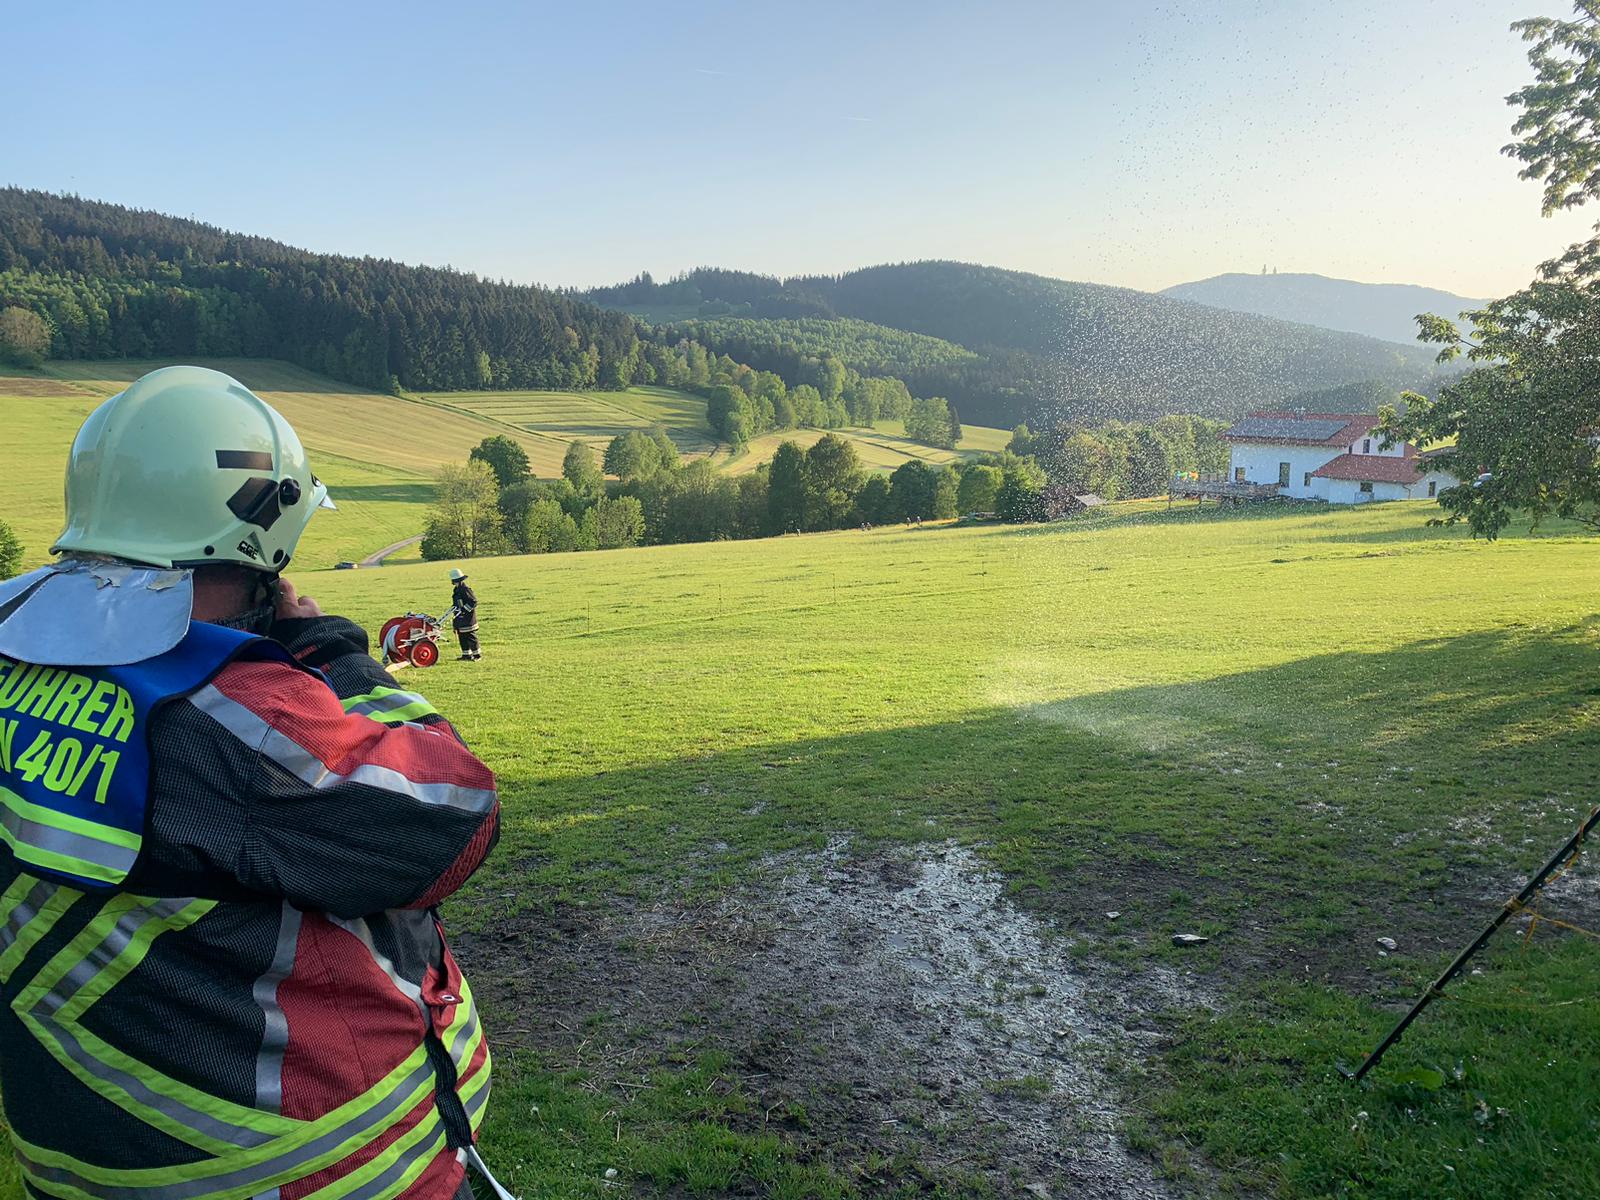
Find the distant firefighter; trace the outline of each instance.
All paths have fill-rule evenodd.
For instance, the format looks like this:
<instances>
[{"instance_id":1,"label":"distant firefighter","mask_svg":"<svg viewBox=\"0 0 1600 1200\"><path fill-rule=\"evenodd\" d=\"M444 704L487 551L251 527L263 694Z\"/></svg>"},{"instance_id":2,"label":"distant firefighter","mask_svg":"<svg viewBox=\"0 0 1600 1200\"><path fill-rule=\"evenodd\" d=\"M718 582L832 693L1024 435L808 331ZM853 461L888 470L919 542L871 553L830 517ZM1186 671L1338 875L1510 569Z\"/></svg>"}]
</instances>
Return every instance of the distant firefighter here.
<instances>
[{"instance_id":1,"label":"distant firefighter","mask_svg":"<svg viewBox=\"0 0 1600 1200\"><path fill-rule=\"evenodd\" d=\"M481 659L481 651L478 636L477 600L472 588L468 585L466 573L457 568L452 568L448 574L454 585L452 600L453 626L460 644L462 661L477 661Z\"/></svg>"}]
</instances>

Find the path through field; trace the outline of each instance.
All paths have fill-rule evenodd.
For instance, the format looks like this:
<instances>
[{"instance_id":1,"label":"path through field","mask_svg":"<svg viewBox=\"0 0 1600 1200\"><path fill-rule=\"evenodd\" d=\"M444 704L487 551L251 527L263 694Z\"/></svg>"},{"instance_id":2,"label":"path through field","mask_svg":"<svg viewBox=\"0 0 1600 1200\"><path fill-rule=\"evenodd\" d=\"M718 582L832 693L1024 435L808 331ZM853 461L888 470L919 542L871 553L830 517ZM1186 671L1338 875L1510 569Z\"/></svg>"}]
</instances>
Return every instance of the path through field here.
<instances>
[{"instance_id":1,"label":"path through field","mask_svg":"<svg viewBox=\"0 0 1600 1200\"><path fill-rule=\"evenodd\" d=\"M361 560L359 565L364 568L381 566L386 559L406 548L421 542L423 535L418 534L395 542L377 551Z\"/></svg>"}]
</instances>

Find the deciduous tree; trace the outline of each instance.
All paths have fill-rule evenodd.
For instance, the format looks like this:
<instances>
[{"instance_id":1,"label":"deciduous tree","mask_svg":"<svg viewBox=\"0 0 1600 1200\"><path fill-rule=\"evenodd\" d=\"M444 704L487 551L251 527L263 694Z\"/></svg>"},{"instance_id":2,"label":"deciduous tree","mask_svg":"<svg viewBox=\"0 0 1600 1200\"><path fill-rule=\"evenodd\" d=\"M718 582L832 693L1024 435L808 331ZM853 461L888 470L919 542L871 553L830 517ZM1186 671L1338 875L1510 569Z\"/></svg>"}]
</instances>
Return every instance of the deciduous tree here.
<instances>
[{"instance_id":1,"label":"deciduous tree","mask_svg":"<svg viewBox=\"0 0 1600 1200\"><path fill-rule=\"evenodd\" d=\"M994 512L999 489L1002 481L1002 471L997 467L985 465L971 465L962 473L957 495L957 508L960 513L985 512Z\"/></svg>"},{"instance_id":2,"label":"deciduous tree","mask_svg":"<svg viewBox=\"0 0 1600 1200\"><path fill-rule=\"evenodd\" d=\"M852 512L856 495L864 482L858 457L851 443L832 434L826 434L806 452L804 474L805 485L804 524L806 529L819 530L840 528L847 523Z\"/></svg>"},{"instance_id":3,"label":"deciduous tree","mask_svg":"<svg viewBox=\"0 0 1600 1200\"><path fill-rule=\"evenodd\" d=\"M1466 520L1476 534L1495 538L1520 510L1535 522L1549 515L1574 519L1600 530L1600 273L1600 237L1578 244L1540 268L1538 277L1525 288L1468 315L1477 333L1468 338L1443 316L1419 317L1422 339L1442 344L1441 361L1464 356L1479 366L1442 388L1436 400L1408 393L1406 414L1385 413L1388 437L1440 448L1431 464L1462 481L1439 494L1449 522ZM1544 212L1583 205L1600 195L1600 0L1579 0L1575 20L1533 19L1513 25L1528 41L1536 80L1508 98L1522 110L1513 127L1516 140L1504 150L1523 164L1522 177L1542 181Z\"/></svg>"},{"instance_id":4,"label":"deciduous tree","mask_svg":"<svg viewBox=\"0 0 1600 1200\"><path fill-rule=\"evenodd\" d=\"M805 518L806 466L805 453L797 443L785 441L779 445L769 468L768 500L771 528L778 533L785 533L801 528Z\"/></svg>"},{"instance_id":5,"label":"deciduous tree","mask_svg":"<svg viewBox=\"0 0 1600 1200\"><path fill-rule=\"evenodd\" d=\"M935 518L938 484L936 472L925 462L914 459L899 466L890 476L891 510L895 519L903 520Z\"/></svg>"},{"instance_id":6,"label":"deciduous tree","mask_svg":"<svg viewBox=\"0 0 1600 1200\"><path fill-rule=\"evenodd\" d=\"M5 521L0 521L0 579L10 578L20 572L24 547L10 526Z\"/></svg>"},{"instance_id":7,"label":"deciduous tree","mask_svg":"<svg viewBox=\"0 0 1600 1200\"><path fill-rule=\"evenodd\" d=\"M469 459L482 461L490 467L501 490L510 488L525 481L530 475L530 463L525 449L513 439L504 435L495 435L485 439L469 453Z\"/></svg>"},{"instance_id":8,"label":"deciduous tree","mask_svg":"<svg viewBox=\"0 0 1600 1200\"><path fill-rule=\"evenodd\" d=\"M465 558L501 552L504 548L498 499L498 488L491 468L480 460L470 460L464 465L447 464L440 470L434 503L429 510L422 545L423 556L428 559Z\"/></svg>"},{"instance_id":9,"label":"deciduous tree","mask_svg":"<svg viewBox=\"0 0 1600 1200\"><path fill-rule=\"evenodd\" d=\"M604 486L603 476L592 449L586 442L574 441L569 446L563 460L563 476L580 496L591 501L603 494Z\"/></svg>"},{"instance_id":10,"label":"deciduous tree","mask_svg":"<svg viewBox=\"0 0 1600 1200\"><path fill-rule=\"evenodd\" d=\"M10 306L0 311L0 360L27 368L37 367L49 354L52 340L50 326L32 310L16 306Z\"/></svg>"}]
</instances>

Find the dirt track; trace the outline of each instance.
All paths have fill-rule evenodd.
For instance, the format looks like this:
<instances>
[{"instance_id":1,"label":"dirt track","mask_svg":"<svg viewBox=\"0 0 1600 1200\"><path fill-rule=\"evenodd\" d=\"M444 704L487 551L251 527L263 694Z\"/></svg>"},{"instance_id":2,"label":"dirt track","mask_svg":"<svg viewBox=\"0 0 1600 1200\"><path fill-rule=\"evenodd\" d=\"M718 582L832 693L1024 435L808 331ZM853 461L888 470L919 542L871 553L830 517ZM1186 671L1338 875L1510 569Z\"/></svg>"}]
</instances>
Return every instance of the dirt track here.
<instances>
[{"instance_id":1,"label":"dirt track","mask_svg":"<svg viewBox=\"0 0 1600 1200\"><path fill-rule=\"evenodd\" d=\"M386 558L421 540L422 535L415 535L385 547L360 560L359 566L365 568L381 566Z\"/></svg>"}]
</instances>

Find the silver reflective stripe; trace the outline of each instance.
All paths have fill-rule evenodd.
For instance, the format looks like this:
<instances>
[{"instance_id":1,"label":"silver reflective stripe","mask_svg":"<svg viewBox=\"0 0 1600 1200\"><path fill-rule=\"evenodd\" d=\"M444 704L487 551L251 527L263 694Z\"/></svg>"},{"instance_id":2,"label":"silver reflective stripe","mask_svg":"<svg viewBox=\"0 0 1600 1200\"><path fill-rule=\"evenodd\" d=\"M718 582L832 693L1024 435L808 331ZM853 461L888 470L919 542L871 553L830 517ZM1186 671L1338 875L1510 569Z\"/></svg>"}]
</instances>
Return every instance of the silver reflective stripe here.
<instances>
[{"instance_id":1,"label":"silver reflective stripe","mask_svg":"<svg viewBox=\"0 0 1600 1200\"><path fill-rule=\"evenodd\" d=\"M4 802L12 793L0 786L0 827L4 828L12 845L26 846L81 862L94 864L116 873L119 881L131 870L138 857L138 849L122 846L33 821L21 815ZM26 854L18 854L27 862ZM46 861L39 866L51 866Z\"/></svg>"},{"instance_id":2,"label":"silver reflective stripe","mask_svg":"<svg viewBox=\"0 0 1600 1200\"><path fill-rule=\"evenodd\" d=\"M475 813L489 813L497 796L493 789L468 788L448 783L426 783L414 781L392 768L374 764L361 764L345 775L334 771L309 751L275 728L255 713L224 695L213 685L208 685L189 698L200 710L215 719L229 731L307 785L318 790L337 787L351 782L406 796L425 804L455 808ZM422 729L415 735L440 736Z\"/></svg>"},{"instance_id":3,"label":"silver reflective stripe","mask_svg":"<svg viewBox=\"0 0 1600 1200\"><path fill-rule=\"evenodd\" d=\"M324 914L329 922L360 940L374 961L389 979L392 984L416 1006L425 1025L431 1024L431 1017L420 986L403 977L390 959L378 950L368 921L364 918L347 919ZM423 910L395 910L386 914L399 925L408 919L414 922L419 920L431 926L432 918Z\"/></svg>"},{"instance_id":4,"label":"silver reflective stripe","mask_svg":"<svg viewBox=\"0 0 1600 1200\"><path fill-rule=\"evenodd\" d=\"M168 920L194 902L194 898L168 898L151 902L123 913L106 936L63 976L31 1009L34 1014L42 1018L53 1017L76 993L125 950L139 930L152 919Z\"/></svg>"},{"instance_id":5,"label":"silver reflective stripe","mask_svg":"<svg viewBox=\"0 0 1600 1200\"><path fill-rule=\"evenodd\" d=\"M425 706L429 712L434 711L428 701L419 694L396 691L382 696L364 700L352 705L345 711L349 714L368 715L374 713L389 712L418 705Z\"/></svg>"},{"instance_id":6,"label":"silver reflective stripe","mask_svg":"<svg viewBox=\"0 0 1600 1200\"><path fill-rule=\"evenodd\" d=\"M448 1049L451 1057L460 1071L464 1071L470 1060L468 1047L480 1024L476 1006L472 1005L469 1009L468 1018L455 1032Z\"/></svg>"},{"instance_id":7,"label":"silver reflective stripe","mask_svg":"<svg viewBox=\"0 0 1600 1200\"><path fill-rule=\"evenodd\" d=\"M135 1076L102 1061L88 1052L69 1029L47 1016L39 1022L46 1036L52 1038L61 1050L88 1074L104 1083L123 1090L136 1102L161 1112L184 1126L213 1139L248 1148L273 1140L274 1135L260 1132L224 1121L193 1108L172 1096L157 1093ZM91 1194L100 1194L95 1187L89 1187Z\"/></svg>"},{"instance_id":8,"label":"silver reflective stripe","mask_svg":"<svg viewBox=\"0 0 1600 1200\"><path fill-rule=\"evenodd\" d=\"M267 971L257 979L252 989L253 999L262 1012L264 1022L262 1043L256 1059L256 1108L281 1114L282 1098L282 1063L288 1040L287 1018L277 1000L277 989L292 971L303 917L299 910L285 902L281 906L278 935L273 959Z\"/></svg>"},{"instance_id":9,"label":"silver reflective stripe","mask_svg":"<svg viewBox=\"0 0 1600 1200\"><path fill-rule=\"evenodd\" d=\"M490 1082L485 1081L478 1091L467 1100L464 1107L472 1122L476 1127L478 1114L487 1103L492 1086Z\"/></svg>"},{"instance_id":10,"label":"silver reflective stripe","mask_svg":"<svg viewBox=\"0 0 1600 1200\"><path fill-rule=\"evenodd\" d=\"M434 1136L426 1137L399 1155L395 1162L366 1183L354 1190L340 1194L339 1200L375 1200L395 1193L400 1189L402 1176L419 1161L428 1161L445 1149L445 1134L442 1128Z\"/></svg>"},{"instance_id":11,"label":"silver reflective stripe","mask_svg":"<svg viewBox=\"0 0 1600 1200\"><path fill-rule=\"evenodd\" d=\"M138 1102L159 1110L197 1132L216 1139L248 1147L270 1141L273 1135L257 1132L199 1111L174 1098L156 1093L137 1077L97 1058L82 1046L73 1030L56 1018L61 1008L127 947L140 928L152 919L169 919L194 902L193 898L166 898L123 912L107 935L30 1008L29 1015L37 1020L40 1028L71 1059L92 1076L124 1090Z\"/></svg>"},{"instance_id":12,"label":"silver reflective stripe","mask_svg":"<svg viewBox=\"0 0 1600 1200\"><path fill-rule=\"evenodd\" d=\"M282 1155L253 1166L179 1183L152 1184L144 1187L117 1186L87 1180L68 1169L38 1165L19 1148L16 1155L28 1172L43 1179L81 1189L100 1200L192 1200L212 1194L257 1187L263 1180L292 1171L366 1129L376 1127L381 1121L399 1110L414 1090L433 1077L432 1065L425 1060L382 1101L339 1128L333 1129ZM431 1111L427 1119L438 1120Z\"/></svg>"},{"instance_id":13,"label":"silver reflective stripe","mask_svg":"<svg viewBox=\"0 0 1600 1200\"><path fill-rule=\"evenodd\" d=\"M40 880L9 913L4 926L0 928L0 954L10 948L24 928L33 921L42 907L61 885L52 881Z\"/></svg>"}]
</instances>

